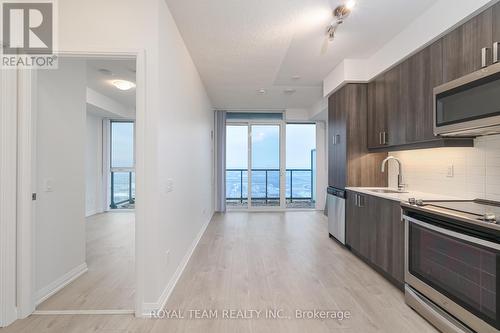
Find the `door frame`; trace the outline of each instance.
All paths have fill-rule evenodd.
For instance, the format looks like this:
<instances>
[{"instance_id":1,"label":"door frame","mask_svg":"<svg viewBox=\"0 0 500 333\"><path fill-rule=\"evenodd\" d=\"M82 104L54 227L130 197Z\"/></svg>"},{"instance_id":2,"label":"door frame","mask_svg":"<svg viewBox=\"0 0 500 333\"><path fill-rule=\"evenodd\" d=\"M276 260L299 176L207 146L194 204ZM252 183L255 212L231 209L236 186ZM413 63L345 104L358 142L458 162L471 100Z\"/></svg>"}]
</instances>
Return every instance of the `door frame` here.
<instances>
[{"instance_id":1,"label":"door frame","mask_svg":"<svg viewBox=\"0 0 500 333\"><path fill-rule=\"evenodd\" d=\"M0 328L9 325L17 319L16 298L16 225L17 211L16 207L17 195L17 179L16 181L17 156L17 70L13 69L0 69L0 96L2 96L0 103L0 181L2 185L0 188Z\"/></svg>"},{"instance_id":2,"label":"door frame","mask_svg":"<svg viewBox=\"0 0 500 333\"><path fill-rule=\"evenodd\" d=\"M17 237L17 259L15 253L13 258L18 261L17 272L17 285L12 286L13 290L17 290L17 318L24 318L33 313L35 309L35 294L34 279L35 275L34 236L35 232L34 227L34 206L31 196L36 185L35 173L36 139L35 129L33 125L36 118L36 70L19 70L18 95L19 102L18 111L18 156L17 160L18 170L18 183L17 196L18 200ZM57 52L60 57L95 58L126 59L136 59L136 65L136 196L140 200L136 200L135 215L135 315L139 317L143 316L144 290L145 277L144 272L145 232L144 227L145 213L141 198L144 198L145 128L146 106L146 74L145 49L113 49L109 50L97 49L85 50L65 50Z\"/></svg>"},{"instance_id":3,"label":"door frame","mask_svg":"<svg viewBox=\"0 0 500 333\"><path fill-rule=\"evenodd\" d=\"M232 208L228 210L233 211L281 211L286 209L286 162L285 158L286 142L286 120L252 120L244 121L239 120L237 121L226 121L226 126L247 126L248 139L247 142L248 147L247 151L248 155L247 162L247 170L248 174L247 181L247 194L248 208ZM280 143L280 154L279 158L280 164L280 205L273 207L256 207L252 206L251 188L252 174L251 170L252 168L252 125L262 125L279 126L280 134L279 133Z\"/></svg>"}]
</instances>

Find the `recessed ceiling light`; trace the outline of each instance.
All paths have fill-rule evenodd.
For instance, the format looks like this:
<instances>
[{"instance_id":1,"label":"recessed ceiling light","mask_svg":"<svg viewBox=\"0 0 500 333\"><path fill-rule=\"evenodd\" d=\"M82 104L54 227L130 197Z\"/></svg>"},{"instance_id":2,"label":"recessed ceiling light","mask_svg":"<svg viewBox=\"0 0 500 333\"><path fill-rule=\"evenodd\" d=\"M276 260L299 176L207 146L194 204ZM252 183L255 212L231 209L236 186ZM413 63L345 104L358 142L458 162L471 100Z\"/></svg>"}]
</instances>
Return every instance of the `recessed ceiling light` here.
<instances>
[{"instance_id":1,"label":"recessed ceiling light","mask_svg":"<svg viewBox=\"0 0 500 333\"><path fill-rule=\"evenodd\" d=\"M266 94L267 91L264 89L259 89L257 92L260 94Z\"/></svg>"},{"instance_id":2,"label":"recessed ceiling light","mask_svg":"<svg viewBox=\"0 0 500 333\"><path fill-rule=\"evenodd\" d=\"M135 83L125 80L115 80L111 82L117 89L125 91L133 88L136 86Z\"/></svg>"},{"instance_id":3,"label":"recessed ceiling light","mask_svg":"<svg viewBox=\"0 0 500 333\"><path fill-rule=\"evenodd\" d=\"M286 94L293 94L297 91L294 89L292 89L288 88L290 89L285 89L284 92Z\"/></svg>"},{"instance_id":4,"label":"recessed ceiling light","mask_svg":"<svg viewBox=\"0 0 500 333\"><path fill-rule=\"evenodd\" d=\"M292 80L297 80L301 79L301 76L297 75L293 76L292 75Z\"/></svg>"}]
</instances>

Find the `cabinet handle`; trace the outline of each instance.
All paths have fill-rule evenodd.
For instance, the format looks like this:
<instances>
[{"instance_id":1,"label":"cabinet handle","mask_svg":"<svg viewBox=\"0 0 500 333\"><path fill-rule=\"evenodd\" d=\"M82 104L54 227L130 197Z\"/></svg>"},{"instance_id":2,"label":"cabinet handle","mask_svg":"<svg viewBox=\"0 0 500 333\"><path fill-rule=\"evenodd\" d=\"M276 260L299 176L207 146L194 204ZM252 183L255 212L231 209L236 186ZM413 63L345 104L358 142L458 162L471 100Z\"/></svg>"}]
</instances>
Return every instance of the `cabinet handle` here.
<instances>
[{"instance_id":1,"label":"cabinet handle","mask_svg":"<svg viewBox=\"0 0 500 333\"><path fill-rule=\"evenodd\" d=\"M499 53L498 55L499 42L494 42L493 45L493 63L497 63L499 60Z\"/></svg>"},{"instance_id":2,"label":"cabinet handle","mask_svg":"<svg viewBox=\"0 0 500 333\"><path fill-rule=\"evenodd\" d=\"M485 47L481 49L481 68L484 68L488 66L488 61L490 48L486 47Z\"/></svg>"},{"instance_id":3,"label":"cabinet handle","mask_svg":"<svg viewBox=\"0 0 500 333\"><path fill-rule=\"evenodd\" d=\"M341 137L338 133L335 137L336 144L340 144L341 138Z\"/></svg>"},{"instance_id":4,"label":"cabinet handle","mask_svg":"<svg viewBox=\"0 0 500 333\"><path fill-rule=\"evenodd\" d=\"M387 132L384 131L383 134L383 144L386 145L387 143Z\"/></svg>"},{"instance_id":5,"label":"cabinet handle","mask_svg":"<svg viewBox=\"0 0 500 333\"><path fill-rule=\"evenodd\" d=\"M359 198L358 194L355 194L355 206L358 206L358 198Z\"/></svg>"},{"instance_id":6,"label":"cabinet handle","mask_svg":"<svg viewBox=\"0 0 500 333\"><path fill-rule=\"evenodd\" d=\"M359 206L360 208L364 207L364 203L365 197L361 195L359 197Z\"/></svg>"},{"instance_id":7,"label":"cabinet handle","mask_svg":"<svg viewBox=\"0 0 500 333\"><path fill-rule=\"evenodd\" d=\"M382 145L383 143L382 136L382 132L379 132L379 144Z\"/></svg>"}]
</instances>

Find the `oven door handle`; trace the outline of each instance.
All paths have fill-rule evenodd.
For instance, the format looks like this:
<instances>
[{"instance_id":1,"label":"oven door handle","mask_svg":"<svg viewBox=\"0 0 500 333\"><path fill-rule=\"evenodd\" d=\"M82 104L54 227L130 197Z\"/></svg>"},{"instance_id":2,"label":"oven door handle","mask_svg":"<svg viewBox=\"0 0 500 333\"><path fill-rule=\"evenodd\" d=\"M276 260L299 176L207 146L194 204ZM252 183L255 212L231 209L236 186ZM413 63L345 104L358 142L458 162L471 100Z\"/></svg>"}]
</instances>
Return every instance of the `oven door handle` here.
<instances>
[{"instance_id":1,"label":"oven door handle","mask_svg":"<svg viewBox=\"0 0 500 333\"><path fill-rule=\"evenodd\" d=\"M495 243L485 240L467 235L462 234L451 230L439 227L416 219L405 215L402 218L410 223L413 223L427 229L429 229L439 233L472 243L484 246L485 247L499 251L500 251L500 244Z\"/></svg>"}]
</instances>

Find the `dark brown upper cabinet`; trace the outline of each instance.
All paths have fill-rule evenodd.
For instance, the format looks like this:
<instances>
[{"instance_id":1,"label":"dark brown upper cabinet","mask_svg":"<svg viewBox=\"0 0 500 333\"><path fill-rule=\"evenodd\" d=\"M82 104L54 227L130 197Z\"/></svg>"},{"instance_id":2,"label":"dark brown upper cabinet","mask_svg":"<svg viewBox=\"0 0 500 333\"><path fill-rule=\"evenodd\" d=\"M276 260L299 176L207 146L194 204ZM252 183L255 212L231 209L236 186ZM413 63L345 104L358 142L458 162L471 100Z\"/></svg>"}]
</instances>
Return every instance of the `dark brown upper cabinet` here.
<instances>
[{"instance_id":1,"label":"dark brown upper cabinet","mask_svg":"<svg viewBox=\"0 0 500 333\"><path fill-rule=\"evenodd\" d=\"M401 66L397 66L385 73L384 77L385 95L384 99L385 101L385 110L387 121L387 129L382 134L382 144L391 146L406 144L406 126L401 126L406 123L406 113L401 110L401 98L400 94L401 84Z\"/></svg>"},{"instance_id":2,"label":"dark brown upper cabinet","mask_svg":"<svg viewBox=\"0 0 500 333\"><path fill-rule=\"evenodd\" d=\"M493 42L500 42L500 3L498 3L492 7L492 20L493 24L492 31L492 38Z\"/></svg>"},{"instance_id":3,"label":"dark brown upper cabinet","mask_svg":"<svg viewBox=\"0 0 500 333\"><path fill-rule=\"evenodd\" d=\"M396 145L404 144L406 139L405 132L406 114L401 111L401 100L400 96L401 78L401 67L397 66L381 75L369 84L368 89L368 139L368 148L381 148Z\"/></svg>"},{"instance_id":4,"label":"dark brown upper cabinet","mask_svg":"<svg viewBox=\"0 0 500 333\"><path fill-rule=\"evenodd\" d=\"M491 53L493 42L493 8L489 8L471 19L443 37L443 74L444 82L448 82L481 69L481 48L489 48Z\"/></svg>"},{"instance_id":5,"label":"dark brown upper cabinet","mask_svg":"<svg viewBox=\"0 0 500 333\"><path fill-rule=\"evenodd\" d=\"M382 160L388 155L384 153L369 153L367 147L367 84L348 84L329 97L328 131L329 165L329 185L334 187L343 189L347 186L387 186L387 177L379 171Z\"/></svg>"},{"instance_id":6,"label":"dark brown upper cabinet","mask_svg":"<svg viewBox=\"0 0 500 333\"><path fill-rule=\"evenodd\" d=\"M385 75L380 75L368 84L368 148L375 148L384 147L383 136L387 131L387 117L385 97Z\"/></svg>"},{"instance_id":7,"label":"dark brown upper cabinet","mask_svg":"<svg viewBox=\"0 0 500 333\"><path fill-rule=\"evenodd\" d=\"M443 83L442 58L442 41L440 40L416 54L401 64L401 88L400 92L401 112L406 119L404 121L406 133L405 143L410 143L427 141L438 139L434 136L433 129L433 88Z\"/></svg>"}]
</instances>

